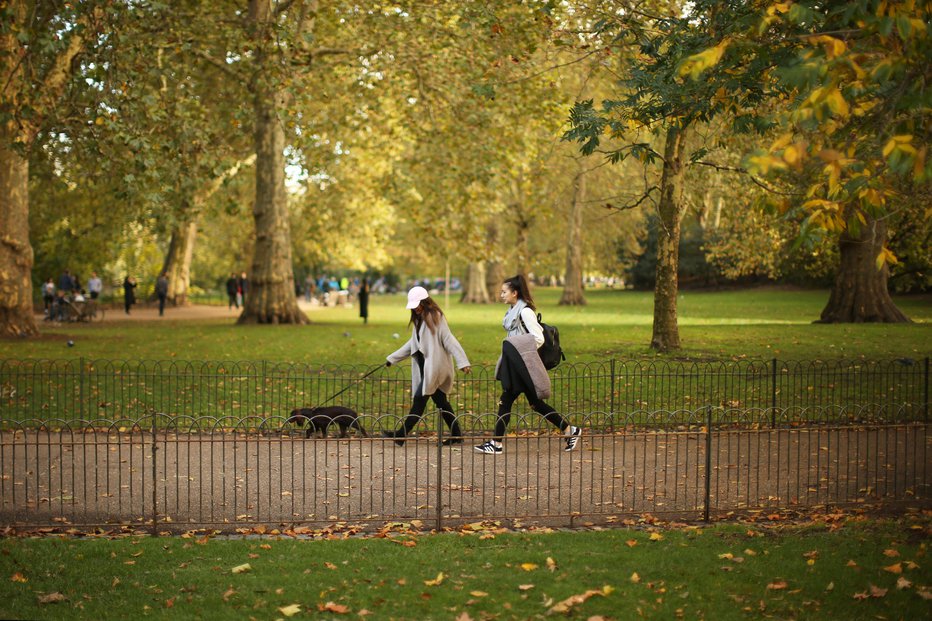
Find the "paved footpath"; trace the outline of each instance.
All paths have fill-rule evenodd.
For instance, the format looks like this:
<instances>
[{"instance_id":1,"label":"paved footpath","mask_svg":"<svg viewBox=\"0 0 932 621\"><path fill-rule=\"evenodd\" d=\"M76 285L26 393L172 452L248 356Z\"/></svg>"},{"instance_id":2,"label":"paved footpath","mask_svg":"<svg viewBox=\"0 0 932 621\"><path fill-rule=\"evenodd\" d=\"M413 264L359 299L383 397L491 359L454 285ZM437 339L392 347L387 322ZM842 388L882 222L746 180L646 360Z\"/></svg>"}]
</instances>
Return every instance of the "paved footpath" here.
<instances>
[{"instance_id":1,"label":"paved footpath","mask_svg":"<svg viewBox=\"0 0 932 621\"><path fill-rule=\"evenodd\" d=\"M93 430L78 432L17 431L0 433L0 524L92 525L121 523L146 524L156 507L161 530L212 527L230 530L257 524L313 524L338 521L422 520L430 527L440 518L446 524L487 519L507 519L554 524L609 523L631 514L671 514L694 520L703 517L707 487L712 514L736 510L801 507L882 501L930 502L932 435L924 424L876 428L827 428L727 431L708 437L702 431L586 433L579 450L566 454L560 436L545 434L506 438L506 452L496 456L480 454L471 449L481 438L457 447L440 447L432 436L409 440L402 448L383 438L309 440L299 437L226 432L189 434Z\"/></svg>"}]
</instances>

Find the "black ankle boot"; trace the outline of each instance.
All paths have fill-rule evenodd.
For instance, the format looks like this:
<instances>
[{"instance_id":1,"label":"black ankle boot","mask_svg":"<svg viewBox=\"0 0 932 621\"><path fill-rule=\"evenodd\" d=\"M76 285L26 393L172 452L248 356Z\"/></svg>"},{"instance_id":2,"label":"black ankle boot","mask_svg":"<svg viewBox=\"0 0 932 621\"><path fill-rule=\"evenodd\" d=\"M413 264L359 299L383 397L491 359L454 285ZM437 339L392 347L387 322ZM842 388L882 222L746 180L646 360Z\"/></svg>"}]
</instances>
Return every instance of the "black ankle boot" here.
<instances>
[{"instance_id":1,"label":"black ankle boot","mask_svg":"<svg viewBox=\"0 0 932 621\"><path fill-rule=\"evenodd\" d=\"M392 431L383 431L383 437L389 438L393 438L396 445L403 446L405 442L404 438L405 436L404 432Z\"/></svg>"}]
</instances>

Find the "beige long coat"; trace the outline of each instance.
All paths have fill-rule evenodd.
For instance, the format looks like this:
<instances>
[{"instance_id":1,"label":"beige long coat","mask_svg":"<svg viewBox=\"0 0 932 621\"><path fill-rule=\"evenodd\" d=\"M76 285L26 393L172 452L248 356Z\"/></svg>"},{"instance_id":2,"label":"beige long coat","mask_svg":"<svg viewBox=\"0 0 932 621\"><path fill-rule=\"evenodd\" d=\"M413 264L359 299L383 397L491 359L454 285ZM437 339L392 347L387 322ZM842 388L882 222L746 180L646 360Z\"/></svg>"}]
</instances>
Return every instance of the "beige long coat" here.
<instances>
[{"instance_id":1,"label":"beige long coat","mask_svg":"<svg viewBox=\"0 0 932 621\"><path fill-rule=\"evenodd\" d=\"M424 375L422 379L418 364L412 364L412 394L414 394L423 379L422 395L431 395L439 389L446 393L451 393L455 372L451 356L456 362L457 368L462 369L471 365L463 349L448 327L445 317L441 317L436 332L431 331L426 323L422 324L420 338L416 329L412 327L412 335L408 342L387 357L388 362L395 364L411 356L419 350L424 356Z\"/></svg>"}]
</instances>

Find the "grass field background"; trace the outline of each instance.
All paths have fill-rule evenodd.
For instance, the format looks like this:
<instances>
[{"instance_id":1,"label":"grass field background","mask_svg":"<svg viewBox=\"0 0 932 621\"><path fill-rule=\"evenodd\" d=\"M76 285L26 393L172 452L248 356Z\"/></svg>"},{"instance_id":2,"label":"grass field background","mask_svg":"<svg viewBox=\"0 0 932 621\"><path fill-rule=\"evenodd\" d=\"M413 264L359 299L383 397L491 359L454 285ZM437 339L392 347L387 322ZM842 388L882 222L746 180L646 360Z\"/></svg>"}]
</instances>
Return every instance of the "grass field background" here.
<instances>
[{"instance_id":1,"label":"grass field background","mask_svg":"<svg viewBox=\"0 0 932 621\"><path fill-rule=\"evenodd\" d=\"M570 362L643 357L719 359L740 356L801 360L835 358L922 358L932 352L932 295L899 297L896 304L915 322L911 324L814 324L829 295L826 291L765 288L722 292L682 292L679 301L679 323L683 350L660 356L649 349L653 308L651 292L599 290L587 292L587 307L558 307L559 288L538 288L535 292L544 320L559 327L563 346ZM410 336L404 295L372 296L369 325L363 325L356 308L328 308L309 312L310 326L234 326L235 314L228 319L173 321L171 308L162 320L147 322L118 321L87 325L41 326L42 334L38 339L0 341L0 358L54 358L180 360L261 360L315 364L378 364ZM503 304L461 305L453 295L449 307L445 309L451 327L473 363L494 364L501 347ZM76 346L67 348L67 340L73 340Z\"/></svg>"}]
</instances>

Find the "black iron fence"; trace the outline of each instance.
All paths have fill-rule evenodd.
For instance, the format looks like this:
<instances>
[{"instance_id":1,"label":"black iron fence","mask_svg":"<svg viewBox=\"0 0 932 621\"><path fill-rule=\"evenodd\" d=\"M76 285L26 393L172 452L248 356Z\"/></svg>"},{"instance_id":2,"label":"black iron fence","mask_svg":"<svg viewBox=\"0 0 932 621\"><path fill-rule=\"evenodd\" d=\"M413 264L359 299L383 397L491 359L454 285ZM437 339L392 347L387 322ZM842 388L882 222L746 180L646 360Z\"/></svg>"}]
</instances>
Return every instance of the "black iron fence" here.
<instances>
[{"instance_id":1,"label":"black iron fence","mask_svg":"<svg viewBox=\"0 0 932 621\"><path fill-rule=\"evenodd\" d=\"M367 415L401 414L410 406L410 371L403 367L383 368L362 380L371 367L249 362L136 361L78 359L64 360L0 360L0 424L29 420L62 421L134 419L159 414L166 417L264 420L284 416L293 408L318 405L348 386L335 402ZM759 360L693 361L610 360L590 363L564 364L551 372L554 398L547 400L561 412L606 412L632 414L640 412L694 410L706 406L736 410L786 412L799 419L815 412L839 421L856 415L858 421L891 422L929 421L929 357L923 359L804 361ZM495 412L499 391L493 367L476 365L470 375L460 375L450 400L459 414L473 415ZM516 406L516 413L528 413L522 399Z\"/></svg>"},{"instance_id":2,"label":"black iron fence","mask_svg":"<svg viewBox=\"0 0 932 621\"><path fill-rule=\"evenodd\" d=\"M440 413L430 412L401 447L380 434L396 428L410 406L410 372L403 368L335 367L263 363L25 360L0 362L0 525L79 528L120 525L159 532L206 528L235 529L258 525L300 525L335 521L376 522L419 519L436 526L479 519L539 520L563 523L612 522L630 514L652 513L706 518L726 512L858 504L929 506L930 494L929 359L920 360L803 362L740 360L715 362L619 361L561 365L552 374L554 394L548 401L585 432L579 449L564 453L562 437L522 403L516 409L502 455L485 455L471 449L488 437L495 421L498 386L492 367L474 367L472 375L459 377L452 398L468 441L445 447ZM348 386L335 402L356 409L368 434L311 439L286 419L292 408L319 404Z\"/></svg>"},{"instance_id":3,"label":"black iron fence","mask_svg":"<svg viewBox=\"0 0 932 621\"><path fill-rule=\"evenodd\" d=\"M797 411L720 411L704 408L690 412L650 412L652 422L604 412L569 416L585 432L577 450L565 453L563 438L536 415L515 417L501 455L480 454L471 447L489 436L482 417L462 416L467 443L443 447L441 434L418 433L399 446L378 431L395 427L396 419L361 418L370 436L311 438L279 420L148 418L114 421L71 421L52 428L13 423L0 433L0 523L18 527L84 528L126 526L162 533L207 528L230 530L266 525L283 528L335 522L382 523L388 520L421 520L431 527L488 519L533 520L551 524L612 523L627 515L647 513L706 519L732 511L769 510L870 504L928 506L930 497L929 423L840 424L821 412L806 412L808 420L825 419L825 424L799 424ZM771 427L773 418L787 423Z\"/></svg>"}]
</instances>

